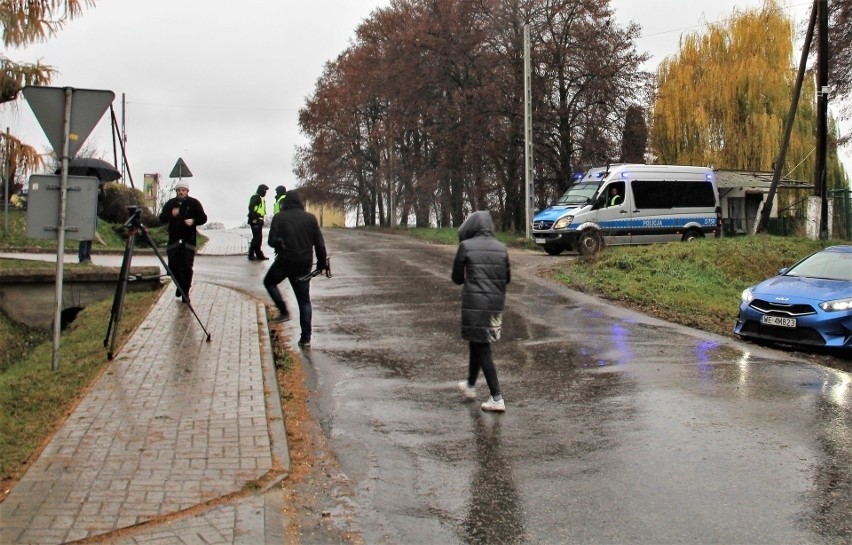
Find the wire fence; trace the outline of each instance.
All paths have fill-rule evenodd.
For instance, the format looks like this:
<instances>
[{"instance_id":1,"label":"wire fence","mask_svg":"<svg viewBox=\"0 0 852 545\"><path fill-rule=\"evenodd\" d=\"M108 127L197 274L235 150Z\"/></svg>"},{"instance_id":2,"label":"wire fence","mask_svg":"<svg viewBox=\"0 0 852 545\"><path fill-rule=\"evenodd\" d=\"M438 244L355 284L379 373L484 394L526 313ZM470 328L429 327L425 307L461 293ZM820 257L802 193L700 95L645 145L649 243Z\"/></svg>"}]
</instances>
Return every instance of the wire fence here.
<instances>
[{"instance_id":1,"label":"wire fence","mask_svg":"<svg viewBox=\"0 0 852 545\"><path fill-rule=\"evenodd\" d=\"M831 223L831 238L843 240L852 240L852 190L830 190L829 195L832 210ZM769 234L781 236L806 236L806 225L807 219L801 207L791 207L775 218L770 218L767 228Z\"/></svg>"},{"instance_id":2,"label":"wire fence","mask_svg":"<svg viewBox=\"0 0 852 545\"><path fill-rule=\"evenodd\" d=\"M829 191L832 213L831 238L849 241L852 240L852 190L839 189ZM807 236L807 227L806 207L799 205L803 203L795 203L779 213L778 217L770 218L767 227L767 232L772 235L781 236ZM722 223L722 235L726 237L735 236L745 236L753 232L755 219L733 218L723 218Z\"/></svg>"}]
</instances>

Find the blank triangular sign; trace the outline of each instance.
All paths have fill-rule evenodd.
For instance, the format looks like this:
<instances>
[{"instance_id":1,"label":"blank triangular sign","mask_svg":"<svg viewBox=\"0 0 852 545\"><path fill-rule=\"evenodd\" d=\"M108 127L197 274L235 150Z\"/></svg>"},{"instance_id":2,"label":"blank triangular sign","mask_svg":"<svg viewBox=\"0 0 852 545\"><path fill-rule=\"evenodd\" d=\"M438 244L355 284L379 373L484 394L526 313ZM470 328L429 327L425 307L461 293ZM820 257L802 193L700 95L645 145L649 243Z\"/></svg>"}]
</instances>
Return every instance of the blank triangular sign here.
<instances>
[{"instance_id":1,"label":"blank triangular sign","mask_svg":"<svg viewBox=\"0 0 852 545\"><path fill-rule=\"evenodd\" d=\"M191 177L193 176L191 172L182 158L179 158L171 172L169 178L178 178Z\"/></svg>"},{"instance_id":2,"label":"blank triangular sign","mask_svg":"<svg viewBox=\"0 0 852 545\"><path fill-rule=\"evenodd\" d=\"M69 131L69 158L73 158L82 146L115 97L112 91L77 89L69 88L71 92L71 101ZM62 155L66 98L66 88L35 86L26 86L22 91L57 156Z\"/></svg>"}]
</instances>

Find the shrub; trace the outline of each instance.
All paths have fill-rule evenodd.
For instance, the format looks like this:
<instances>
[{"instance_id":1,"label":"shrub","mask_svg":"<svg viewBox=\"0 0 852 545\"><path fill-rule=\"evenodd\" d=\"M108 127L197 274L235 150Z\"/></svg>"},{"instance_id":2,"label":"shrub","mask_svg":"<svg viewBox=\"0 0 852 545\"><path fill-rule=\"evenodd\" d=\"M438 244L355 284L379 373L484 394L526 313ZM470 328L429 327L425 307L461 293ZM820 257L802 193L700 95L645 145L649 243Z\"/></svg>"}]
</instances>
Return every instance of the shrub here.
<instances>
[{"instance_id":1,"label":"shrub","mask_svg":"<svg viewBox=\"0 0 852 545\"><path fill-rule=\"evenodd\" d=\"M104 193L100 218L110 223L117 224L123 224L129 219L130 215L128 209L129 206L139 206L143 207L141 221L147 226L157 226L159 223L157 216L146 207L144 194L140 190L127 187L119 183L112 182L104 185Z\"/></svg>"}]
</instances>

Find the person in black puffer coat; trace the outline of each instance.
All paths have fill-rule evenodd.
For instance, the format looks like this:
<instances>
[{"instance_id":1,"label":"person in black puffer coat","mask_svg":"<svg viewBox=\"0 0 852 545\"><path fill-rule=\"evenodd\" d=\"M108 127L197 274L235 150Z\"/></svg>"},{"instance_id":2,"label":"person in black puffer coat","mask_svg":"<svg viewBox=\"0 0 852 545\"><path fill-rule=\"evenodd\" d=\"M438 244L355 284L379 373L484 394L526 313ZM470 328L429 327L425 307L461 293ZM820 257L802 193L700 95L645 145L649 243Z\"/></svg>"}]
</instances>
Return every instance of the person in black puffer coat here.
<instances>
[{"instance_id":1,"label":"person in black puffer coat","mask_svg":"<svg viewBox=\"0 0 852 545\"><path fill-rule=\"evenodd\" d=\"M489 211L478 211L472 213L458 229L460 243L454 261L451 278L455 284L463 285L461 300L461 337L469 342L470 349L468 379L457 384L465 398L472 399L476 397L475 384L481 368L491 394L490 399L481 405L482 410L500 412L506 411L492 355L491 343L501 338L502 316L505 304L506 287L511 277L507 247L494 237L494 225Z\"/></svg>"}]
</instances>

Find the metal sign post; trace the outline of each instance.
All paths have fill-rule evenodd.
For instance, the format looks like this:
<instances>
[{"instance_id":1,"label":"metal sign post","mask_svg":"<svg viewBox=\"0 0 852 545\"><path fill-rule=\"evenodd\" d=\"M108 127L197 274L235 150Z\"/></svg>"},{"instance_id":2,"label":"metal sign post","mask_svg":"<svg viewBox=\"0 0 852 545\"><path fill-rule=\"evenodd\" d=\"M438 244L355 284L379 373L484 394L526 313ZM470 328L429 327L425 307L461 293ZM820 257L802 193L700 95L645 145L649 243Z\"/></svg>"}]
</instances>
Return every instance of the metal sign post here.
<instances>
[{"instance_id":1,"label":"metal sign post","mask_svg":"<svg viewBox=\"0 0 852 545\"><path fill-rule=\"evenodd\" d=\"M52 369L58 371L61 325L61 314L64 265L65 225L68 167L68 163L79 150L114 98L112 91L78 90L70 87L62 88L28 86L21 90L54 150L59 156L61 164L58 209L57 244L57 261L53 334ZM76 108L72 111L72 101Z\"/></svg>"},{"instance_id":2,"label":"metal sign post","mask_svg":"<svg viewBox=\"0 0 852 545\"><path fill-rule=\"evenodd\" d=\"M68 155L70 147L70 121L73 93L73 89L65 89L65 111L63 125L62 152L60 156L61 160L61 171L59 197L57 244L57 264L55 288L55 307L53 329L52 366L53 371L58 370L61 326L62 293L64 273L65 214L66 208Z\"/></svg>"}]
</instances>

